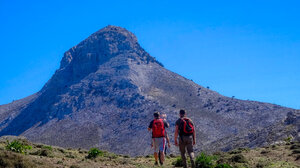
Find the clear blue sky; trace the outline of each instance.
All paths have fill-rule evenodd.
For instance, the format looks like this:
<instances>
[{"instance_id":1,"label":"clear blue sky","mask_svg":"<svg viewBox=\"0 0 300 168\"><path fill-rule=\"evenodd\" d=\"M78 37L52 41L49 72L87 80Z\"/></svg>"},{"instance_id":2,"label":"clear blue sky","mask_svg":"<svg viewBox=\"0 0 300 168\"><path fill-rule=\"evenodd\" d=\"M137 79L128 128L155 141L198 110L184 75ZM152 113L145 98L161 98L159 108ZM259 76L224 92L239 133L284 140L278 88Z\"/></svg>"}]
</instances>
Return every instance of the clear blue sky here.
<instances>
[{"instance_id":1,"label":"clear blue sky","mask_svg":"<svg viewBox=\"0 0 300 168\"><path fill-rule=\"evenodd\" d=\"M273 103L294 108L300 109L300 1L257 0L245 1L188 1L138 0L134 1L126 0L102 1L98 0L72 1L53 0L45 2L40 0L34 1L0 0L0 54L1 58L0 65L0 105L22 98L39 91L59 66L63 53L96 31L107 25L115 25L124 27L136 34L142 47L161 62L169 69L194 81L204 87L208 86L212 89L226 96L235 96L236 98L254 100Z\"/></svg>"}]
</instances>

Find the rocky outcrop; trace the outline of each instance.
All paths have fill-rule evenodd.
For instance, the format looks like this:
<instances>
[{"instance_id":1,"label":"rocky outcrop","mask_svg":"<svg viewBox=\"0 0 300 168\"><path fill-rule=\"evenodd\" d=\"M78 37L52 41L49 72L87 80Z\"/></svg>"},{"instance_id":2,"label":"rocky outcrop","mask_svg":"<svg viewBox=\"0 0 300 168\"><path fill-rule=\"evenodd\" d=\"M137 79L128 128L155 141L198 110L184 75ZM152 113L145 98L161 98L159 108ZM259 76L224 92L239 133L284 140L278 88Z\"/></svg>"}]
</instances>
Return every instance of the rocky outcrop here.
<instances>
[{"instance_id":1,"label":"rocky outcrop","mask_svg":"<svg viewBox=\"0 0 300 168\"><path fill-rule=\"evenodd\" d=\"M152 153L150 146L150 135L147 131L148 124L152 119L152 115L155 110L167 114L171 127L167 130L172 140L175 122L178 116L178 110L182 108L188 110L188 116L195 121L198 141L196 151L203 149L210 150L229 149L232 143L246 145L250 142L245 140L249 133L258 130L264 130L286 119L287 115L294 114L298 110L282 107L277 105L252 101L239 100L223 96L213 91L203 87L181 76L166 69L156 60L152 57L138 44L137 39L132 33L123 28L114 26L106 26L66 52L62 58L60 67L40 91L32 96L7 105L0 106L0 135L22 135L33 141L66 147L78 147L85 148L96 147L122 154L141 155ZM228 137L239 137L247 143L226 141L218 146L212 146ZM262 145L251 138L251 146ZM289 125L295 126L293 118L286 121ZM172 146L171 151L176 152L176 148ZM289 126L283 124L282 128Z\"/></svg>"}]
</instances>

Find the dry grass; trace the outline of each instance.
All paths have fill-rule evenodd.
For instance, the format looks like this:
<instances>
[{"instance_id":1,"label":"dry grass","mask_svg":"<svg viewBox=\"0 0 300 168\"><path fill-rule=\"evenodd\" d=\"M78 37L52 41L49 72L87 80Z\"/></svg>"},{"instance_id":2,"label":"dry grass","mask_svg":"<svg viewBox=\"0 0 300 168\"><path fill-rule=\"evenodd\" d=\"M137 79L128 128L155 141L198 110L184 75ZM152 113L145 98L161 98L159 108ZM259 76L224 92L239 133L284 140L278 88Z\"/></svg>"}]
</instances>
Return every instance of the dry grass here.
<instances>
[{"instance_id":1,"label":"dry grass","mask_svg":"<svg viewBox=\"0 0 300 168\"><path fill-rule=\"evenodd\" d=\"M294 150L298 150L296 149L291 149L293 145L300 145L298 141L293 144L289 144L279 145L262 148L258 148L249 150L249 149L245 150L241 149L242 150L235 150L231 152L225 153L220 154L220 159L224 162L228 163L234 167L238 167L269 168L299 168L300 166L300 159L296 159L299 157L299 154L295 154ZM236 155L235 156L239 155L243 156L245 162L243 161L237 161L237 160L233 162L232 157L232 155Z\"/></svg>"},{"instance_id":2,"label":"dry grass","mask_svg":"<svg viewBox=\"0 0 300 168\"><path fill-rule=\"evenodd\" d=\"M63 168L67 167L74 168L89 168L110 167L119 168L117 167L133 168L138 167L143 168L154 167L154 159L152 156L144 157L137 157L133 158L131 157L113 154L105 151L103 156L92 159L87 159L88 151L80 149L65 149L57 147L51 147L40 144L35 144L28 142L25 143L32 146L32 149L23 154L13 152L5 150L6 142L4 141L0 141L0 167L12 167L29 168L33 167L46 168L53 168L51 167ZM298 152L300 148L300 143L293 143L284 145L262 148L250 149L237 149L228 153L220 152L217 154L218 158L217 162L229 163L232 167L258 167L256 168L265 167L263 168L274 167L297 168L300 163L300 154ZM173 157L167 157L165 162L164 167L175 167L171 164L177 159Z\"/></svg>"}]
</instances>

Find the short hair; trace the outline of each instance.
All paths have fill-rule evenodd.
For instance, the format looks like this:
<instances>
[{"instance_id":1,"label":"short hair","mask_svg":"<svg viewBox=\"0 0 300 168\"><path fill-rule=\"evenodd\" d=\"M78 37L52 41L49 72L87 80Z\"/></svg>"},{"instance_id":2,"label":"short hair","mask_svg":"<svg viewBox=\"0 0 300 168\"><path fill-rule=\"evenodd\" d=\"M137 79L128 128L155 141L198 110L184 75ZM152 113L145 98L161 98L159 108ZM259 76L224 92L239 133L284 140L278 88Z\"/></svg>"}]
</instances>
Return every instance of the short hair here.
<instances>
[{"instance_id":1,"label":"short hair","mask_svg":"<svg viewBox=\"0 0 300 168\"><path fill-rule=\"evenodd\" d=\"M186 112L184 109L181 109L179 112L180 116L183 116L181 117L185 116Z\"/></svg>"},{"instance_id":2,"label":"short hair","mask_svg":"<svg viewBox=\"0 0 300 168\"><path fill-rule=\"evenodd\" d=\"M153 116L156 118L159 118L160 114L159 112L154 112Z\"/></svg>"}]
</instances>

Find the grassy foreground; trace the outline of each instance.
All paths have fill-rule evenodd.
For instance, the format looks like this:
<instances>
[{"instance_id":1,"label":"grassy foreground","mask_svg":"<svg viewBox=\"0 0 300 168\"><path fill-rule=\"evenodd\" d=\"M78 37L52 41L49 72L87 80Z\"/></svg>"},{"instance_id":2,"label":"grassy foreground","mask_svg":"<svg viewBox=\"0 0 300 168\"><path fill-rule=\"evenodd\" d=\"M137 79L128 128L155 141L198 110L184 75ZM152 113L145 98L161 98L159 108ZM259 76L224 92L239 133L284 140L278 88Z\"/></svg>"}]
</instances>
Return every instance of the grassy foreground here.
<instances>
[{"instance_id":1,"label":"grassy foreground","mask_svg":"<svg viewBox=\"0 0 300 168\"><path fill-rule=\"evenodd\" d=\"M134 167L154 167L154 159L152 156L140 157L131 157L123 155L118 155L103 151L96 150L89 151L81 149L67 149L39 144L32 143L26 140L8 141L2 139L0 142L0 167L7 167L30 168L34 167L43 168L76 168L123 167L127 168ZM227 152L218 152L213 155L200 154L197 158L198 167L211 168L218 167L235 167L240 168L244 167L257 168L300 168L300 142L290 142L279 145L275 145L263 148L249 149L242 148ZM182 165L178 157L170 155L172 156L167 156L166 161L163 167L173 167Z\"/></svg>"}]
</instances>

